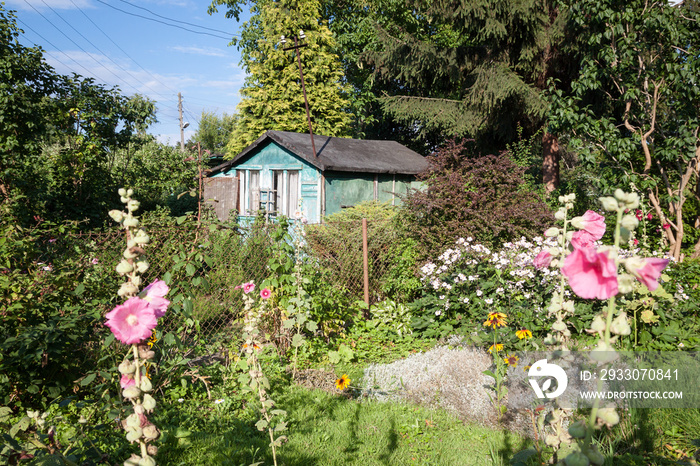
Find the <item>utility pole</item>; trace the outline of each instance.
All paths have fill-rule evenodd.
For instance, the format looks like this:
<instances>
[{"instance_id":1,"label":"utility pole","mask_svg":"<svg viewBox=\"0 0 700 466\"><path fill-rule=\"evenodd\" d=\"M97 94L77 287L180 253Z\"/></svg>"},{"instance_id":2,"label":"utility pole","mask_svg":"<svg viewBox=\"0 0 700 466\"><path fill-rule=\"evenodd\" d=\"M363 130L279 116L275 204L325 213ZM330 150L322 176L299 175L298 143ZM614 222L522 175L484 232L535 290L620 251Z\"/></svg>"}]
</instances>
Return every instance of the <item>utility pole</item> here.
<instances>
[{"instance_id":1,"label":"utility pole","mask_svg":"<svg viewBox=\"0 0 700 466\"><path fill-rule=\"evenodd\" d=\"M305 39L305 34L301 29L299 32L299 36L293 36L294 42L294 46L291 46L283 48L284 51L295 50L300 74L303 94L304 98L310 137L311 137L312 148L314 157L318 157L315 146L309 109L308 100L305 88L305 84L300 56L299 49L308 45L309 44L299 44L298 39ZM285 44L287 40L282 35L280 43Z\"/></svg>"},{"instance_id":2,"label":"utility pole","mask_svg":"<svg viewBox=\"0 0 700 466\"><path fill-rule=\"evenodd\" d=\"M188 127L190 123L183 123L182 97L181 93L178 91L178 102L179 118L180 130L181 142L180 146L183 153L185 151L184 136L184 129Z\"/></svg>"}]
</instances>

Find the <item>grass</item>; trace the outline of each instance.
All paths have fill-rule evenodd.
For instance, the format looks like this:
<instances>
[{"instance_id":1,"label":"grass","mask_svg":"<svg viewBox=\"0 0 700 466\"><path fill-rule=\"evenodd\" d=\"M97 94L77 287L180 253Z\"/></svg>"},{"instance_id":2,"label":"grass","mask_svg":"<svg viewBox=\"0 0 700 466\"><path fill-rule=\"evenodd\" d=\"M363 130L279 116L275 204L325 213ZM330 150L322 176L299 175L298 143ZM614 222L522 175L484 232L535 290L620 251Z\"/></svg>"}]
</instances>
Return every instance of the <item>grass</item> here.
<instances>
[{"instance_id":1,"label":"grass","mask_svg":"<svg viewBox=\"0 0 700 466\"><path fill-rule=\"evenodd\" d=\"M278 464L291 466L328 465L443 465L447 466L505 464L514 453L528 446L528 441L508 432L465 424L443 411L402 404L353 399L319 390L313 390L291 385L275 396L278 406L287 411L289 441L279 450ZM158 456L158 463L173 465L247 465L262 461L264 465L272 463L266 436L255 429L256 413L252 407L237 415L225 407L225 403L203 407L201 403L189 406L185 404L170 405L162 420L169 419L170 426L163 426L165 447ZM193 427L184 431L182 421Z\"/></svg>"}]
</instances>

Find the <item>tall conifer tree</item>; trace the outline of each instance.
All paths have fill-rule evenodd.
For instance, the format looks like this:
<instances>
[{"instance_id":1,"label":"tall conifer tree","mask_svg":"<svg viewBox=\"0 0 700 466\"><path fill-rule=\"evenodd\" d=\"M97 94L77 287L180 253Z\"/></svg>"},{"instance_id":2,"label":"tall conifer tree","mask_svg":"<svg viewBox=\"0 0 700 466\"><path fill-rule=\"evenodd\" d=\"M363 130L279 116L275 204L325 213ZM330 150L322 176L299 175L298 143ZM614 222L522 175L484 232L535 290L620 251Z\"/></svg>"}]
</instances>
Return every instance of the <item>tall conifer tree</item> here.
<instances>
[{"instance_id":1,"label":"tall conifer tree","mask_svg":"<svg viewBox=\"0 0 700 466\"><path fill-rule=\"evenodd\" d=\"M349 112L348 86L343 83L343 74L339 57L334 53L335 41L326 21L318 21L321 5L318 0L259 0L252 3L252 19L242 25L241 39L234 42L241 51L241 63L248 74L241 92L242 99L237 109L239 118L227 147L227 157L233 157L267 130L280 130L300 132L308 132L307 118L295 50L284 51L283 47L293 45L292 36L298 36L300 31L304 31L307 46L299 49L314 133L330 136L345 136L349 134L352 116ZM225 5L229 8L227 17L238 16L242 2L235 0L215 0L210 7L210 12L215 12L218 5ZM287 37L286 45L280 43L281 35Z\"/></svg>"}]
</instances>

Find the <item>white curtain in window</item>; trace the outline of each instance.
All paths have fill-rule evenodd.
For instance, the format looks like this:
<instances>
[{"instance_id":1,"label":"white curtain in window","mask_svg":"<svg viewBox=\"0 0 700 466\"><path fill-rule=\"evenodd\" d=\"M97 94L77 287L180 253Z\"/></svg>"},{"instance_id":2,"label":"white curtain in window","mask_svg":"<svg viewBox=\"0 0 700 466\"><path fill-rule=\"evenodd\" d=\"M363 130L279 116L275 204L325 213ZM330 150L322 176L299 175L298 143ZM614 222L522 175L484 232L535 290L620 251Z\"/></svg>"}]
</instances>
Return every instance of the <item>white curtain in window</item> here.
<instances>
[{"instance_id":1,"label":"white curtain in window","mask_svg":"<svg viewBox=\"0 0 700 466\"><path fill-rule=\"evenodd\" d=\"M287 202L287 215L292 216L297 211L299 198L298 199L299 185L299 171L289 171L288 173L287 194L286 192Z\"/></svg>"},{"instance_id":2,"label":"white curtain in window","mask_svg":"<svg viewBox=\"0 0 700 466\"><path fill-rule=\"evenodd\" d=\"M248 193L249 203L248 209L252 212L259 210L260 198L260 170L250 170L249 174L250 178L249 189Z\"/></svg>"}]
</instances>

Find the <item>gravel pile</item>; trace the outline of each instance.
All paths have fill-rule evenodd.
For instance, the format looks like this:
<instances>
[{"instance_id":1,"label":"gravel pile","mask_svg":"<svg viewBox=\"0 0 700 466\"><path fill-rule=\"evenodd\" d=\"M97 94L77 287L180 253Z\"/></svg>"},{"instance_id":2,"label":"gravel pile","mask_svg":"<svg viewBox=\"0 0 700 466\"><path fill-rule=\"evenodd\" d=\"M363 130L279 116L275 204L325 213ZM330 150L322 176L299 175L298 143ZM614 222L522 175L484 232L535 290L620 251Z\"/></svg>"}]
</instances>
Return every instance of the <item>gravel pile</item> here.
<instances>
[{"instance_id":1,"label":"gravel pile","mask_svg":"<svg viewBox=\"0 0 700 466\"><path fill-rule=\"evenodd\" d=\"M390 364L370 365L364 370L363 387L365 395L382 401L395 400L404 400L431 407L439 407L452 412L463 420L493 426L499 424L497 413L489 397L493 393L493 379L482 373L494 364L491 355L479 348L463 346L458 338L452 337L446 346L438 346L433 349ZM508 412L504 421L510 429L519 431L526 435L530 434L530 419L523 413Z\"/></svg>"}]
</instances>

